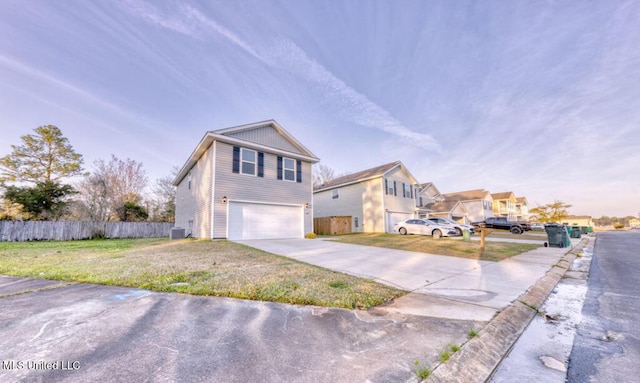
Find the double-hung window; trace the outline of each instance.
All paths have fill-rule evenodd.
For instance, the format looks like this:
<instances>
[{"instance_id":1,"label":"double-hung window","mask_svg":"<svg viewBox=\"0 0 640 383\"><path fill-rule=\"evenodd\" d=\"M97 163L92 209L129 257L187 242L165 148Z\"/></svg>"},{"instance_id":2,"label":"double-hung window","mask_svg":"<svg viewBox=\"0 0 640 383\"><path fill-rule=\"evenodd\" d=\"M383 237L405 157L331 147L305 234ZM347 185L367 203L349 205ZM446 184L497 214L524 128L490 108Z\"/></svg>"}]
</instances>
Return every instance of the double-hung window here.
<instances>
[{"instance_id":1,"label":"double-hung window","mask_svg":"<svg viewBox=\"0 0 640 383\"><path fill-rule=\"evenodd\" d=\"M283 174L282 176L284 180L289 181L295 182L296 180L296 161L292 159L284 157L283 160Z\"/></svg>"},{"instance_id":2,"label":"double-hung window","mask_svg":"<svg viewBox=\"0 0 640 383\"><path fill-rule=\"evenodd\" d=\"M257 152L251 149L241 148L241 164L240 168L242 174L252 175L256 176L257 162Z\"/></svg>"}]
</instances>

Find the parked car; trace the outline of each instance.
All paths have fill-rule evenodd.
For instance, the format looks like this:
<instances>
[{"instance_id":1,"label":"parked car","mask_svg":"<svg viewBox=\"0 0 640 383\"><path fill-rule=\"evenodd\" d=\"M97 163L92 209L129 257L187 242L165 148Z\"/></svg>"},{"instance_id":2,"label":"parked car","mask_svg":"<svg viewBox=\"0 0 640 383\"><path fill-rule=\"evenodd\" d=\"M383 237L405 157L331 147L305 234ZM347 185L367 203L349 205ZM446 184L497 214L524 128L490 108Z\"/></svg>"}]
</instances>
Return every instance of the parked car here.
<instances>
[{"instance_id":1,"label":"parked car","mask_svg":"<svg viewBox=\"0 0 640 383\"><path fill-rule=\"evenodd\" d=\"M532 230L535 229L540 230L544 230L545 226L543 223L532 223L531 226Z\"/></svg>"},{"instance_id":2,"label":"parked car","mask_svg":"<svg viewBox=\"0 0 640 383\"><path fill-rule=\"evenodd\" d=\"M403 235L411 234L424 235L431 235L434 239L438 239L443 236L456 236L456 231L454 227L449 225L441 225L433 221L426 219L409 219L407 220L401 221L395 224L393 228L394 232L397 232Z\"/></svg>"},{"instance_id":3,"label":"parked car","mask_svg":"<svg viewBox=\"0 0 640 383\"><path fill-rule=\"evenodd\" d=\"M433 217L428 219L442 225L448 225L453 226L456 231L457 235L461 237L463 230L467 230L471 233L469 234L474 234L474 228L472 225L462 224L459 223L453 220L454 219L435 217Z\"/></svg>"},{"instance_id":4,"label":"parked car","mask_svg":"<svg viewBox=\"0 0 640 383\"><path fill-rule=\"evenodd\" d=\"M528 222L508 221L506 217L488 217L483 221L473 222L472 225L478 228L491 228L504 230L508 230L514 234L521 234L525 231L531 230L531 226Z\"/></svg>"}]
</instances>

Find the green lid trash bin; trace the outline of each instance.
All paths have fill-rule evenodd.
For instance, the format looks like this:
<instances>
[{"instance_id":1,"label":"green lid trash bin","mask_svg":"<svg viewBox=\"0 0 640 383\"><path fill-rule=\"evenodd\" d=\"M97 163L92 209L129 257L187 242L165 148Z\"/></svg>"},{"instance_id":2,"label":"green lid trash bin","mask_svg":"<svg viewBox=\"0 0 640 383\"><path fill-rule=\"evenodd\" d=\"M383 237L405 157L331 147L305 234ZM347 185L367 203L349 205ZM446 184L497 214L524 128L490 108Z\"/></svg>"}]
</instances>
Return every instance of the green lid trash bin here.
<instances>
[{"instance_id":1,"label":"green lid trash bin","mask_svg":"<svg viewBox=\"0 0 640 383\"><path fill-rule=\"evenodd\" d=\"M571 228L570 237L573 238L581 238L581 230L579 226L572 226Z\"/></svg>"},{"instance_id":2,"label":"green lid trash bin","mask_svg":"<svg viewBox=\"0 0 640 383\"><path fill-rule=\"evenodd\" d=\"M566 226L557 224L545 224L545 230L547 234L548 242L545 243L545 246L562 248L570 246L570 241ZM569 245L566 245L568 241Z\"/></svg>"}]
</instances>

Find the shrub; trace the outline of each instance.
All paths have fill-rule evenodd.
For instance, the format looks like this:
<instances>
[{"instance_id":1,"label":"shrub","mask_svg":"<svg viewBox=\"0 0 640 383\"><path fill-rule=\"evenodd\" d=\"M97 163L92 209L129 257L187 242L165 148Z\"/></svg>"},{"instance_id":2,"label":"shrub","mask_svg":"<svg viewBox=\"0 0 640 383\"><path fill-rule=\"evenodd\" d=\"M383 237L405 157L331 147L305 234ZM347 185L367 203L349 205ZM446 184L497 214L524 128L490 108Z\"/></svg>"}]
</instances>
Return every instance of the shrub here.
<instances>
[{"instance_id":1,"label":"shrub","mask_svg":"<svg viewBox=\"0 0 640 383\"><path fill-rule=\"evenodd\" d=\"M310 239L314 239L318 236L314 233L307 233L305 236L305 238Z\"/></svg>"}]
</instances>

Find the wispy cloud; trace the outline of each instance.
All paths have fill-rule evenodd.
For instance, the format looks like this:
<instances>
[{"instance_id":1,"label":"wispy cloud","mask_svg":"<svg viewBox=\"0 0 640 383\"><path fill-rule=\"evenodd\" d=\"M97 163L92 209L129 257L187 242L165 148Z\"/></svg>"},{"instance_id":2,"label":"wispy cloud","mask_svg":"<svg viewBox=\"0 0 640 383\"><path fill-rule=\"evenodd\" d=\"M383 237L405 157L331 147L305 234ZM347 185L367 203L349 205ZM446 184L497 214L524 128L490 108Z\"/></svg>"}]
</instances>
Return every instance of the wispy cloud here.
<instances>
[{"instance_id":1,"label":"wispy cloud","mask_svg":"<svg viewBox=\"0 0 640 383\"><path fill-rule=\"evenodd\" d=\"M200 38L205 34L212 32L221 36L245 52L261 62L273 68L286 71L313 86L329 104L334 107L343 120L371 129L376 129L399 138L405 143L433 152L442 153L442 147L433 136L410 129L398 120L390 113L363 94L355 90L320 63L308 56L306 52L292 41L285 38L278 38L266 43L259 44L248 42L229 29L204 14L197 9L188 5L178 5L171 15L163 15L157 8L144 3L135 3L131 10L147 21L175 32L189 35L195 38Z\"/></svg>"}]
</instances>

